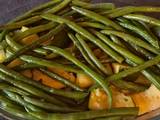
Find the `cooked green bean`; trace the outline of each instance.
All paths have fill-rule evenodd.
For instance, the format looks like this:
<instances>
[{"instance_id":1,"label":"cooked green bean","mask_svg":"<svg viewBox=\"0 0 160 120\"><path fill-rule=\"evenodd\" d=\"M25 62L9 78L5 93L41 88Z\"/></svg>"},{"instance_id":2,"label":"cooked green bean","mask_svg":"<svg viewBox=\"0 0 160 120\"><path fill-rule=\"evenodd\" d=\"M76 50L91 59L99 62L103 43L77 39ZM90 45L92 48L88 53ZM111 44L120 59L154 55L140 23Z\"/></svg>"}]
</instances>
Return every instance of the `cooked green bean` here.
<instances>
[{"instance_id":1,"label":"cooked green bean","mask_svg":"<svg viewBox=\"0 0 160 120\"><path fill-rule=\"evenodd\" d=\"M55 35L60 31L63 29L63 25L60 25L58 26L54 29L49 32L43 36L39 38L39 39L28 45L26 45L17 51L12 55L5 60L5 63L9 63L10 62L21 55L22 54L29 50L31 50L38 46L42 43L49 39Z\"/></svg>"},{"instance_id":2,"label":"cooked green bean","mask_svg":"<svg viewBox=\"0 0 160 120\"><path fill-rule=\"evenodd\" d=\"M110 35L110 39L115 43L120 46L125 48L126 47L117 36L113 35Z\"/></svg>"},{"instance_id":3,"label":"cooked green bean","mask_svg":"<svg viewBox=\"0 0 160 120\"><path fill-rule=\"evenodd\" d=\"M15 35L13 39L17 41L22 39L30 35L45 31L49 30L57 26L57 24L53 22L49 22L49 23L42 25L41 25L34 27L30 28L27 30L23 32L20 32Z\"/></svg>"},{"instance_id":4,"label":"cooked green bean","mask_svg":"<svg viewBox=\"0 0 160 120\"><path fill-rule=\"evenodd\" d=\"M153 47L149 44L145 42L137 37L135 37L131 35L126 33L113 30L102 30L101 32L108 35L114 35L119 37L125 40L126 41L130 42L134 44L144 48L156 54L160 54L160 50Z\"/></svg>"},{"instance_id":5,"label":"cooked green bean","mask_svg":"<svg viewBox=\"0 0 160 120\"><path fill-rule=\"evenodd\" d=\"M56 6L55 6L47 11L46 13L52 13L52 14L57 12L66 7L71 1L72 0L63 0L61 3Z\"/></svg>"},{"instance_id":6,"label":"cooked green bean","mask_svg":"<svg viewBox=\"0 0 160 120\"><path fill-rule=\"evenodd\" d=\"M80 22L77 24L83 27L89 27L101 29L109 29L109 27L97 22Z\"/></svg>"},{"instance_id":7,"label":"cooked green bean","mask_svg":"<svg viewBox=\"0 0 160 120\"><path fill-rule=\"evenodd\" d=\"M111 20L94 12L81 8L75 6L71 6L73 7L71 8L79 13L84 15L90 18L100 22L108 26L110 26L118 30L123 30L123 28Z\"/></svg>"},{"instance_id":8,"label":"cooked green bean","mask_svg":"<svg viewBox=\"0 0 160 120\"><path fill-rule=\"evenodd\" d=\"M26 83L27 83L26 86L32 85L36 87L35 89L39 88L42 89L47 92L50 93L61 96L74 99L76 100L85 98L88 94L89 93L77 92L73 92L60 90L48 87L44 85L43 85L40 83L26 77L17 72L7 68L7 67L1 64L0 65L0 72L1 70L0 74L2 74L2 76L6 76L4 75L8 76L7 75L19 81L16 82L21 82L23 81L24 83L22 85Z\"/></svg>"},{"instance_id":9,"label":"cooked green bean","mask_svg":"<svg viewBox=\"0 0 160 120\"><path fill-rule=\"evenodd\" d=\"M41 18L40 16L34 16L32 17L27 19L14 23L0 26L0 30L8 29L6 30L8 30L20 28L23 26L31 24L42 19Z\"/></svg>"},{"instance_id":10,"label":"cooked green bean","mask_svg":"<svg viewBox=\"0 0 160 120\"><path fill-rule=\"evenodd\" d=\"M125 28L126 28L135 32L145 39L147 41L152 44L155 48L159 49L159 46L158 39L153 38L148 32L148 31L144 29L140 29L140 28L135 26L131 24L125 23L120 22L119 24Z\"/></svg>"},{"instance_id":11,"label":"cooked green bean","mask_svg":"<svg viewBox=\"0 0 160 120\"><path fill-rule=\"evenodd\" d=\"M108 99L110 100L108 100L109 104L109 108L111 108L112 102L112 94L109 87L108 88L108 83L104 82L104 80L103 76L102 76L98 74L92 70L87 66L81 62L76 58L73 56L68 52L60 48L52 46L47 46L43 48L53 51L52 52L60 55L71 61L76 65L82 69L90 76L101 86L102 86L104 90L105 90L109 97Z\"/></svg>"},{"instance_id":12,"label":"cooked green bean","mask_svg":"<svg viewBox=\"0 0 160 120\"><path fill-rule=\"evenodd\" d=\"M31 120L39 120L39 119L34 117L26 112L23 108L17 105L11 101L6 98L7 97L1 96L0 97L1 98L0 101L1 103L0 108L5 111L15 116L26 119Z\"/></svg>"},{"instance_id":13,"label":"cooked green bean","mask_svg":"<svg viewBox=\"0 0 160 120\"><path fill-rule=\"evenodd\" d=\"M71 29L75 30L75 31L91 41L92 42L98 46L106 53L116 60L117 61L121 63L124 59L118 54L109 47L106 45L101 41L94 36L86 30L75 23L71 21L60 17L55 15L49 14L46 14L42 15L43 18L49 20L55 21L59 23L64 23L68 25Z\"/></svg>"},{"instance_id":14,"label":"cooked green bean","mask_svg":"<svg viewBox=\"0 0 160 120\"><path fill-rule=\"evenodd\" d=\"M123 118L120 116L114 116L112 117L108 117L93 119L96 120L121 120Z\"/></svg>"},{"instance_id":15,"label":"cooked green bean","mask_svg":"<svg viewBox=\"0 0 160 120\"><path fill-rule=\"evenodd\" d=\"M114 7L116 6L112 3L98 3L94 4L88 3L81 1L77 0L73 0L72 3L73 5L81 7L87 9L97 9L108 10L116 8Z\"/></svg>"},{"instance_id":16,"label":"cooked green bean","mask_svg":"<svg viewBox=\"0 0 160 120\"><path fill-rule=\"evenodd\" d=\"M28 109L28 112L32 115L40 119L51 120L66 120L67 117L67 120L78 120L91 119L103 117L119 116L127 116L131 115L131 116L133 115L134 116L138 114L138 108L131 108L127 107L129 108L115 108L108 110L88 111L80 112L72 113L64 114L48 113L42 112L44 113L40 112L34 112Z\"/></svg>"},{"instance_id":17,"label":"cooked green bean","mask_svg":"<svg viewBox=\"0 0 160 120\"><path fill-rule=\"evenodd\" d=\"M57 74L46 70L42 68L40 70L44 73L53 78L56 79L56 80L61 82L62 83L63 83L68 86L78 91L85 91L70 81L65 78L64 78Z\"/></svg>"},{"instance_id":18,"label":"cooked green bean","mask_svg":"<svg viewBox=\"0 0 160 120\"><path fill-rule=\"evenodd\" d=\"M29 93L23 90L18 88L5 83L0 83L0 88L1 90L5 90L9 91L14 92L20 95L31 95Z\"/></svg>"},{"instance_id":19,"label":"cooked green bean","mask_svg":"<svg viewBox=\"0 0 160 120\"><path fill-rule=\"evenodd\" d=\"M8 91L4 90L4 92L10 100L11 100L22 106L26 106L32 110L38 112L42 112L42 109L39 108L29 103L25 102L21 96L15 93Z\"/></svg>"},{"instance_id":20,"label":"cooked green bean","mask_svg":"<svg viewBox=\"0 0 160 120\"><path fill-rule=\"evenodd\" d=\"M87 44L79 34L76 34L76 36L82 46L90 58L94 63L101 71L107 75L108 75L112 74L111 70L112 72L111 68L108 68L104 67L104 66L94 54L90 48Z\"/></svg>"},{"instance_id":21,"label":"cooked green bean","mask_svg":"<svg viewBox=\"0 0 160 120\"><path fill-rule=\"evenodd\" d=\"M159 20L155 18L143 15L139 14L130 14L122 16L128 19L136 20L145 22L151 24L155 25L156 26L160 26L160 20Z\"/></svg>"},{"instance_id":22,"label":"cooked green bean","mask_svg":"<svg viewBox=\"0 0 160 120\"><path fill-rule=\"evenodd\" d=\"M61 64L57 63L53 61L47 60L40 58L35 57L26 55L24 55L19 58L26 62L39 65L47 67L57 68L65 70L70 72L79 73L84 72L82 70L75 68L74 67Z\"/></svg>"},{"instance_id":23,"label":"cooked green bean","mask_svg":"<svg viewBox=\"0 0 160 120\"><path fill-rule=\"evenodd\" d=\"M8 35L7 34L5 38L7 39L5 39L8 45L12 48L13 48L14 51L18 51L20 49L24 47L15 41L13 40L15 39L13 39ZM48 51L41 48L35 48L33 51L40 54L44 55L48 55ZM13 53L14 53L14 52L13 51Z\"/></svg>"},{"instance_id":24,"label":"cooked green bean","mask_svg":"<svg viewBox=\"0 0 160 120\"><path fill-rule=\"evenodd\" d=\"M117 11L111 13L106 16L108 16L112 18L118 17L132 13L137 12L160 12L160 7L156 7L142 6L131 6L127 7L123 7L120 9L116 8L119 10L115 10Z\"/></svg>"},{"instance_id":25,"label":"cooked green bean","mask_svg":"<svg viewBox=\"0 0 160 120\"><path fill-rule=\"evenodd\" d=\"M76 46L78 48L85 59L95 70L99 71L93 63L87 54L86 51L85 52L83 48L77 39L72 33L68 33L69 38L71 39Z\"/></svg>"},{"instance_id":26,"label":"cooked green bean","mask_svg":"<svg viewBox=\"0 0 160 120\"><path fill-rule=\"evenodd\" d=\"M106 36L99 32L95 31L92 32L104 42L110 46L112 48L127 58L133 61L135 61L139 64L143 63L145 61L143 60L138 56L132 53L128 50L127 49L120 46L116 44L106 37Z\"/></svg>"},{"instance_id":27,"label":"cooked green bean","mask_svg":"<svg viewBox=\"0 0 160 120\"><path fill-rule=\"evenodd\" d=\"M47 102L43 100L40 100L38 99L25 96L23 96L24 100L29 103L36 106L41 108L47 110L54 112L63 112L61 113L75 112L82 111L80 110L75 108L69 107L64 107L60 106L50 103Z\"/></svg>"}]
</instances>

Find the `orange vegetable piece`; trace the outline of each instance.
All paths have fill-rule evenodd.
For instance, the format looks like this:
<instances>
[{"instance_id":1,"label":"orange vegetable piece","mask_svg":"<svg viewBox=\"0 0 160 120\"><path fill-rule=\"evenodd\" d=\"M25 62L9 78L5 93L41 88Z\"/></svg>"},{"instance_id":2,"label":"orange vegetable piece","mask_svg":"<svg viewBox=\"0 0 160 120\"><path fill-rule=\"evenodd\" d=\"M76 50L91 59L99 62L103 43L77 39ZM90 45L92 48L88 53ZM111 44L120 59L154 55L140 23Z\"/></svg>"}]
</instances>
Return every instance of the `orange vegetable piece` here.
<instances>
[{"instance_id":1,"label":"orange vegetable piece","mask_svg":"<svg viewBox=\"0 0 160 120\"><path fill-rule=\"evenodd\" d=\"M10 62L7 66L9 68L13 68L22 64L23 64L23 61L18 58Z\"/></svg>"},{"instance_id":2,"label":"orange vegetable piece","mask_svg":"<svg viewBox=\"0 0 160 120\"><path fill-rule=\"evenodd\" d=\"M30 70L25 70L20 73L29 78L32 78L32 71Z\"/></svg>"}]
</instances>

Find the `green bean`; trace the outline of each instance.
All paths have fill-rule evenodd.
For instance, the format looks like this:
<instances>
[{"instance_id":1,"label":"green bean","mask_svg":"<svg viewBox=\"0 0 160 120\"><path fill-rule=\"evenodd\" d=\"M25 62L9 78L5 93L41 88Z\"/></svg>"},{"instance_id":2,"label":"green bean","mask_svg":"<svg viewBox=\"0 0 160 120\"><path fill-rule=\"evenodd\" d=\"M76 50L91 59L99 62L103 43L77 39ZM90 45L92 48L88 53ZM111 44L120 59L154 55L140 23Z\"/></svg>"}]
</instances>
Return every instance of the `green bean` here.
<instances>
[{"instance_id":1,"label":"green bean","mask_svg":"<svg viewBox=\"0 0 160 120\"><path fill-rule=\"evenodd\" d=\"M160 26L160 21L158 19L151 17L139 14L130 14L122 16L128 19L136 20L145 22L151 24L155 25L156 26Z\"/></svg>"},{"instance_id":2,"label":"green bean","mask_svg":"<svg viewBox=\"0 0 160 120\"><path fill-rule=\"evenodd\" d=\"M29 103L25 102L21 96L15 93L8 91L5 90L4 92L8 97L9 99L13 101L22 106L26 106L32 110L38 112L42 112L42 110L40 108L36 107Z\"/></svg>"},{"instance_id":3,"label":"green bean","mask_svg":"<svg viewBox=\"0 0 160 120\"><path fill-rule=\"evenodd\" d=\"M111 40L118 45L125 48L126 47L117 36L113 35L110 35Z\"/></svg>"},{"instance_id":4,"label":"green bean","mask_svg":"<svg viewBox=\"0 0 160 120\"><path fill-rule=\"evenodd\" d=\"M24 91L23 90L18 88L5 83L0 83L0 88L1 90L5 90L9 91L14 92L20 95L30 95L28 92Z\"/></svg>"},{"instance_id":5,"label":"green bean","mask_svg":"<svg viewBox=\"0 0 160 120\"><path fill-rule=\"evenodd\" d=\"M20 28L23 26L31 24L42 19L41 18L40 16L33 16L33 17L23 20L19 22L14 23L5 25L1 25L0 28L0 30L6 29L7 30L15 29Z\"/></svg>"},{"instance_id":6,"label":"green bean","mask_svg":"<svg viewBox=\"0 0 160 120\"><path fill-rule=\"evenodd\" d=\"M2 74L5 74L9 76L15 78L13 79L19 80L16 82L23 82L21 81L25 82L22 84L27 83L26 86L33 85L30 87L34 86L36 87L35 89L39 88L49 93L50 93L61 96L69 98L74 99L76 100L85 98L88 94L89 93L77 92L73 92L60 90L48 87L44 85L43 85L40 83L26 77L17 72L7 68L7 67L1 64L0 65L0 71L3 73L0 73L1 74L4 76L6 76ZM29 56L28 58L30 59Z\"/></svg>"},{"instance_id":7,"label":"green bean","mask_svg":"<svg viewBox=\"0 0 160 120\"><path fill-rule=\"evenodd\" d=\"M128 50L127 49L120 46L114 43L104 35L102 33L95 31L92 32L104 42L107 44L112 48L124 56L133 61L135 61L139 64L143 63L145 61L143 60L136 55L132 53Z\"/></svg>"},{"instance_id":8,"label":"green bean","mask_svg":"<svg viewBox=\"0 0 160 120\"><path fill-rule=\"evenodd\" d=\"M122 57L111 49L101 41L94 36L86 30L79 26L75 23L66 19L64 19L58 16L49 14L45 14L41 16L44 17L42 18L49 20L55 21L59 23L64 23L66 24L72 29L83 36L88 39L95 44L100 47L103 51L109 55L117 61L121 63L124 59L122 58L124 57Z\"/></svg>"},{"instance_id":9,"label":"green bean","mask_svg":"<svg viewBox=\"0 0 160 120\"><path fill-rule=\"evenodd\" d=\"M77 24L83 27L89 27L101 29L109 29L109 27L97 22L80 22Z\"/></svg>"},{"instance_id":10,"label":"green bean","mask_svg":"<svg viewBox=\"0 0 160 120\"><path fill-rule=\"evenodd\" d=\"M160 27L158 26L156 26L152 28L154 33L158 36L159 39L160 37Z\"/></svg>"},{"instance_id":11,"label":"green bean","mask_svg":"<svg viewBox=\"0 0 160 120\"><path fill-rule=\"evenodd\" d=\"M46 60L41 58L34 57L32 56L24 55L20 57L20 59L26 62L39 65L42 66L56 68L62 69L70 72L79 73L83 72L83 71L78 69L71 66L69 66L57 63L53 61Z\"/></svg>"},{"instance_id":12,"label":"green bean","mask_svg":"<svg viewBox=\"0 0 160 120\"><path fill-rule=\"evenodd\" d=\"M26 63L21 65L20 65L13 68L15 71L20 71L28 69L39 68L45 68L45 67L40 65L28 63Z\"/></svg>"},{"instance_id":13,"label":"green bean","mask_svg":"<svg viewBox=\"0 0 160 120\"><path fill-rule=\"evenodd\" d=\"M71 39L76 46L78 48L85 59L94 69L98 71L98 70L91 60L87 54L84 50L83 48L77 39L72 33L68 33L69 38Z\"/></svg>"},{"instance_id":14,"label":"green bean","mask_svg":"<svg viewBox=\"0 0 160 120\"><path fill-rule=\"evenodd\" d=\"M3 30L0 35L0 42L2 42L4 38L7 33L7 31L5 30Z\"/></svg>"},{"instance_id":15,"label":"green bean","mask_svg":"<svg viewBox=\"0 0 160 120\"><path fill-rule=\"evenodd\" d=\"M132 115L134 116L138 114L138 109L136 108L112 108L114 109L106 110L90 111L79 112L73 113L64 114L48 113L43 112L43 113L41 112L37 113L39 112L34 112L28 109L28 112L32 115L38 118L44 120L42 119L49 120L66 120L67 117L67 120L78 120L91 119L103 117L119 116L123 116Z\"/></svg>"},{"instance_id":16,"label":"green bean","mask_svg":"<svg viewBox=\"0 0 160 120\"><path fill-rule=\"evenodd\" d=\"M52 52L60 55L71 61L76 65L82 69L90 76L100 85L101 85L108 95L109 97L109 101L108 99L109 103L109 107L111 107L112 103L112 95L110 90L108 86L108 83L104 82L104 80L103 76L101 76L92 70L87 66L79 61L78 59L73 56L68 52L60 48L52 46L47 46L43 48L53 51Z\"/></svg>"},{"instance_id":17,"label":"green bean","mask_svg":"<svg viewBox=\"0 0 160 120\"><path fill-rule=\"evenodd\" d=\"M61 113L75 112L81 111L81 110L74 108L68 107L64 107L58 106L54 104L46 102L43 100L41 100L29 97L25 96L23 96L24 100L29 103L41 108L47 110L54 112L63 112Z\"/></svg>"},{"instance_id":18,"label":"green bean","mask_svg":"<svg viewBox=\"0 0 160 120\"><path fill-rule=\"evenodd\" d=\"M126 41L130 42L141 47L146 49L156 54L159 54L160 54L159 51L160 53L160 50L153 47L149 44L138 38L126 33L113 30L102 30L101 32L108 35L114 35L119 37L125 40Z\"/></svg>"},{"instance_id":19,"label":"green bean","mask_svg":"<svg viewBox=\"0 0 160 120\"><path fill-rule=\"evenodd\" d=\"M18 51L20 49L24 47L15 41L14 42L14 38L13 40L9 35L6 35L6 38L5 36L7 44L12 48L13 48L14 51ZM45 50L41 48L37 48L33 50L34 52L44 55L48 55L48 51Z\"/></svg>"},{"instance_id":20,"label":"green bean","mask_svg":"<svg viewBox=\"0 0 160 120\"><path fill-rule=\"evenodd\" d=\"M112 74L111 69L112 68L108 68L104 67L104 66L98 59L94 54L87 44L79 34L76 34L76 36L82 46L90 58L94 63L101 71L107 75Z\"/></svg>"},{"instance_id":21,"label":"green bean","mask_svg":"<svg viewBox=\"0 0 160 120\"><path fill-rule=\"evenodd\" d=\"M44 42L55 35L60 31L63 29L63 25L60 25L58 26L54 29L49 32L43 36L39 38L39 39L28 45L26 45L17 51L15 53L5 60L5 63L9 63L10 62L22 54L29 50L33 49L38 46L42 43Z\"/></svg>"},{"instance_id":22,"label":"green bean","mask_svg":"<svg viewBox=\"0 0 160 120\"><path fill-rule=\"evenodd\" d=\"M2 103L0 106L0 108L6 112L7 112L15 116L26 119L31 120L39 120L39 119L34 117L26 112L23 108L17 105L14 104L16 103L11 103L13 102L7 99L8 98L0 97L1 99L0 100Z\"/></svg>"},{"instance_id":23,"label":"green bean","mask_svg":"<svg viewBox=\"0 0 160 120\"><path fill-rule=\"evenodd\" d=\"M73 5L81 7L87 9L97 9L108 10L116 8L114 7L116 6L112 3L96 3L94 4L88 3L81 1L77 0L73 0L72 3Z\"/></svg>"},{"instance_id":24,"label":"green bean","mask_svg":"<svg viewBox=\"0 0 160 120\"><path fill-rule=\"evenodd\" d=\"M125 28L126 28L135 32L145 39L147 41L152 44L155 48L159 49L159 46L158 39L153 38L148 32L147 30L143 29L141 29L131 24L125 23L118 23Z\"/></svg>"},{"instance_id":25,"label":"green bean","mask_svg":"<svg viewBox=\"0 0 160 120\"><path fill-rule=\"evenodd\" d=\"M78 91L85 91L73 83L66 79L57 74L46 70L42 68L40 70L44 73L51 77L52 78L56 79L56 80L61 82L62 83L63 83L68 86Z\"/></svg>"},{"instance_id":26,"label":"green bean","mask_svg":"<svg viewBox=\"0 0 160 120\"><path fill-rule=\"evenodd\" d=\"M113 18L118 17L132 13L137 12L160 12L160 7L156 7L142 6L130 6L128 7L124 7L120 9L116 10L116 11L109 14L106 16Z\"/></svg>"},{"instance_id":27,"label":"green bean","mask_svg":"<svg viewBox=\"0 0 160 120\"><path fill-rule=\"evenodd\" d=\"M73 7L71 8L79 13L84 15L90 18L102 23L108 26L110 26L116 29L117 30L123 30L123 28L114 22L109 19L94 12L81 8L75 6L71 6Z\"/></svg>"},{"instance_id":28,"label":"green bean","mask_svg":"<svg viewBox=\"0 0 160 120\"><path fill-rule=\"evenodd\" d=\"M112 117L101 118L93 119L96 120L121 120L123 118L120 116L114 116Z\"/></svg>"},{"instance_id":29,"label":"green bean","mask_svg":"<svg viewBox=\"0 0 160 120\"><path fill-rule=\"evenodd\" d=\"M49 22L49 23L42 25L38 25L40 26L33 27L23 32L20 32L15 35L13 39L17 41L22 39L30 35L45 31L49 30L57 26L57 24L53 22Z\"/></svg>"},{"instance_id":30,"label":"green bean","mask_svg":"<svg viewBox=\"0 0 160 120\"><path fill-rule=\"evenodd\" d=\"M66 7L71 1L72 0L63 0L61 3L54 7L48 10L46 13L52 13L52 14L57 12Z\"/></svg>"}]
</instances>

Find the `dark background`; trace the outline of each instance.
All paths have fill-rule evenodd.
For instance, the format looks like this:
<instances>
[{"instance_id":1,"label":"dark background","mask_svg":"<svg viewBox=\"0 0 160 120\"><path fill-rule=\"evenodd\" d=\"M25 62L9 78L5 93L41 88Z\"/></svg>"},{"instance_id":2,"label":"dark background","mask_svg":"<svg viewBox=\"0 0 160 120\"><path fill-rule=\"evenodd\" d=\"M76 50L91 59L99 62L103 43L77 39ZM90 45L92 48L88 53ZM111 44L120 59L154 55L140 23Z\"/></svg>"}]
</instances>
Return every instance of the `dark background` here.
<instances>
[{"instance_id":1,"label":"dark background","mask_svg":"<svg viewBox=\"0 0 160 120\"><path fill-rule=\"evenodd\" d=\"M43 3L48 1L50 0L0 0L0 24L6 23L6 22L15 17L19 15L24 13L25 11L30 9L35 6ZM149 5L160 6L160 0L92 0L95 2L112 2L116 4L117 6L130 5ZM4 118L0 117L0 120L5 120ZM160 118L156 118L153 120L160 120Z\"/></svg>"}]
</instances>

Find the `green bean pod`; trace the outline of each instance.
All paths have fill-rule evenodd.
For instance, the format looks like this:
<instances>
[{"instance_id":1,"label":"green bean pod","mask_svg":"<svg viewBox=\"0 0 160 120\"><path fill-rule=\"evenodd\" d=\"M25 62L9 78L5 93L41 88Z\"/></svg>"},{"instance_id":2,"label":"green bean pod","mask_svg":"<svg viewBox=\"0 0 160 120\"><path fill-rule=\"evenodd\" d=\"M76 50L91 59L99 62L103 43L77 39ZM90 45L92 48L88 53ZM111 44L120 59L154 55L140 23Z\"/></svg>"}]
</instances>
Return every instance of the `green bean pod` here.
<instances>
[{"instance_id":1,"label":"green bean pod","mask_svg":"<svg viewBox=\"0 0 160 120\"><path fill-rule=\"evenodd\" d=\"M131 24L125 23L118 23L125 28L126 28L135 32L141 36L147 41L152 44L155 48L159 49L159 46L158 39L153 38L148 32L147 30L143 29L141 29Z\"/></svg>"},{"instance_id":2,"label":"green bean pod","mask_svg":"<svg viewBox=\"0 0 160 120\"><path fill-rule=\"evenodd\" d=\"M101 29L111 29L109 27L97 22L80 22L77 24L83 27L89 27Z\"/></svg>"},{"instance_id":3,"label":"green bean pod","mask_svg":"<svg viewBox=\"0 0 160 120\"><path fill-rule=\"evenodd\" d=\"M101 32L108 35L114 35L119 37L123 39L128 42L130 42L134 44L144 48L156 54L160 54L160 50L153 47L149 44L138 38L126 33L113 30L102 30Z\"/></svg>"},{"instance_id":4,"label":"green bean pod","mask_svg":"<svg viewBox=\"0 0 160 120\"><path fill-rule=\"evenodd\" d=\"M116 29L117 30L123 30L123 28L111 20L94 12L81 8L80 7L72 6L72 9L78 12L79 13L84 15L90 18L102 23L108 26L110 26Z\"/></svg>"},{"instance_id":5,"label":"green bean pod","mask_svg":"<svg viewBox=\"0 0 160 120\"><path fill-rule=\"evenodd\" d=\"M137 12L160 12L160 7L156 7L142 6L126 6L128 7L123 7L120 9L117 8L118 10L115 9L115 11L107 15L109 17L114 18L118 17L132 13Z\"/></svg>"},{"instance_id":6,"label":"green bean pod","mask_svg":"<svg viewBox=\"0 0 160 120\"><path fill-rule=\"evenodd\" d=\"M79 112L73 113L64 114L48 113L43 112L43 113L41 112L37 113L39 112L34 112L28 109L28 112L32 115L38 118L44 120L42 119L49 120L66 120L67 117L67 120L77 120L92 119L104 117L119 116L129 116L131 115L136 116L138 113L138 108L112 108L114 109L106 110L90 111Z\"/></svg>"},{"instance_id":7,"label":"green bean pod","mask_svg":"<svg viewBox=\"0 0 160 120\"><path fill-rule=\"evenodd\" d=\"M83 36L88 39L95 44L100 47L103 51L109 55L117 61L121 63L124 59L121 56L111 49L101 41L94 36L86 30L80 26L75 23L71 21L60 17L55 15L49 14L42 14L44 15L40 15L45 19L55 21L59 23L64 23L66 24L72 29Z\"/></svg>"},{"instance_id":8,"label":"green bean pod","mask_svg":"<svg viewBox=\"0 0 160 120\"><path fill-rule=\"evenodd\" d=\"M33 105L41 108L47 110L54 112L63 112L61 113L75 112L82 111L80 110L75 108L67 107L63 107L50 103L47 102L43 100L40 100L38 99L25 96L23 96L23 99L27 102Z\"/></svg>"},{"instance_id":9,"label":"green bean pod","mask_svg":"<svg viewBox=\"0 0 160 120\"><path fill-rule=\"evenodd\" d=\"M77 0L73 0L72 3L73 5L81 7L87 9L94 9L92 10L97 9L106 10L110 10L115 8L115 5L112 3L97 3L93 4L81 1Z\"/></svg>"},{"instance_id":10,"label":"green bean pod","mask_svg":"<svg viewBox=\"0 0 160 120\"><path fill-rule=\"evenodd\" d=\"M129 19L141 21L151 24L155 25L156 26L160 26L160 20L159 20L155 18L143 15L139 14L127 14L129 15L125 15L122 17Z\"/></svg>"}]
</instances>

